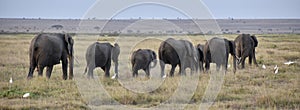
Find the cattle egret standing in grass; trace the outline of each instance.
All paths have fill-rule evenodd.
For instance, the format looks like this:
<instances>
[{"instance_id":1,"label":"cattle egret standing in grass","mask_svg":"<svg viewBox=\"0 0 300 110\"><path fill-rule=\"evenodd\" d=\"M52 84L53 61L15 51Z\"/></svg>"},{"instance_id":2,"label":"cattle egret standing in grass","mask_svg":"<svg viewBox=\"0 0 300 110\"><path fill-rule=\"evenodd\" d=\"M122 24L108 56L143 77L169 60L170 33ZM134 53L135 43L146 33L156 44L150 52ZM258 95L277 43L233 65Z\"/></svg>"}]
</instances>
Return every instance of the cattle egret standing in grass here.
<instances>
[{"instance_id":1,"label":"cattle egret standing in grass","mask_svg":"<svg viewBox=\"0 0 300 110\"><path fill-rule=\"evenodd\" d=\"M30 96L30 93L25 93L23 96L23 98L26 98Z\"/></svg>"},{"instance_id":2,"label":"cattle egret standing in grass","mask_svg":"<svg viewBox=\"0 0 300 110\"><path fill-rule=\"evenodd\" d=\"M276 65L274 68L274 73L277 74L278 72L279 67Z\"/></svg>"},{"instance_id":3,"label":"cattle egret standing in grass","mask_svg":"<svg viewBox=\"0 0 300 110\"><path fill-rule=\"evenodd\" d=\"M263 63L262 68L265 69L266 69L266 67Z\"/></svg>"},{"instance_id":4,"label":"cattle egret standing in grass","mask_svg":"<svg viewBox=\"0 0 300 110\"><path fill-rule=\"evenodd\" d=\"M13 83L12 76L9 81L10 85L11 84Z\"/></svg>"},{"instance_id":5,"label":"cattle egret standing in grass","mask_svg":"<svg viewBox=\"0 0 300 110\"><path fill-rule=\"evenodd\" d=\"M290 65L296 62L289 61L287 62L286 62L283 64Z\"/></svg>"},{"instance_id":6,"label":"cattle egret standing in grass","mask_svg":"<svg viewBox=\"0 0 300 110\"><path fill-rule=\"evenodd\" d=\"M111 79L115 79L117 75L115 73L114 76L111 77Z\"/></svg>"}]
</instances>

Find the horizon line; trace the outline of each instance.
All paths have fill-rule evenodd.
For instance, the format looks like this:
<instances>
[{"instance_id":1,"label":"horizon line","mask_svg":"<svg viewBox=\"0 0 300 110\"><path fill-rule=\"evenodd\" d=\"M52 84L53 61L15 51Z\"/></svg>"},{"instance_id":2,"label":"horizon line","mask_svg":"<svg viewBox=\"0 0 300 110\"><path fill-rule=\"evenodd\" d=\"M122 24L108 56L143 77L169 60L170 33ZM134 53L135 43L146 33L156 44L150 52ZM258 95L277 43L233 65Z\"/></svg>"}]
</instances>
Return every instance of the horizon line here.
<instances>
[{"instance_id":1,"label":"horizon line","mask_svg":"<svg viewBox=\"0 0 300 110\"><path fill-rule=\"evenodd\" d=\"M287 19L300 19L300 18L214 18L210 19L196 18L110 18L112 19L104 18L83 18L85 19L79 18L43 18L39 17L37 18L31 17L33 18L27 17L28 18L24 17L0 17L0 19L20 19L37 20L237 20L235 19L242 20L242 19L249 20L256 20L256 19L258 20L267 19L273 20L280 19L278 20L282 19L281 20L285 19L289 20Z\"/></svg>"}]
</instances>

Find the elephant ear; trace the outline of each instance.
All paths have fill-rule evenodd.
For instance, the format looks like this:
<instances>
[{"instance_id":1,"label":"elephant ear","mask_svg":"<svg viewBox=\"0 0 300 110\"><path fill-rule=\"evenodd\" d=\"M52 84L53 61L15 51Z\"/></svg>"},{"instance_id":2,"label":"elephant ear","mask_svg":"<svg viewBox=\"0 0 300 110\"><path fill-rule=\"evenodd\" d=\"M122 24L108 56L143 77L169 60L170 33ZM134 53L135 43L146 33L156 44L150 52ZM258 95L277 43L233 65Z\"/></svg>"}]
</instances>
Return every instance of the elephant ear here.
<instances>
[{"instance_id":1,"label":"elephant ear","mask_svg":"<svg viewBox=\"0 0 300 110\"><path fill-rule=\"evenodd\" d=\"M155 52L153 51L151 51L152 56L151 54L152 58L152 60L158 59L157 58L157 56Z\"/></svg>"},{"instance_id":2,"label":"elephant ear","mask_svg":"<svg viewBox=\"0 0 300 110\"><path fill-rule=\"evenodd\" d=\"M71 36L67 35L69 34L64 34L64 38L66 43L67 43L67 47L68 53L69 55L73 56L73 47L74 41Z\"/></svg>"},{"instance_id":3,"label":"elephant ear","mask_svg":"<svg viewBox=\"0 0 300 110\"><path fill-rule=\"evenodd\" d=\"M254 47L257 47L258 45L258 41L255 36L256 35L252 35L250 36L254 42Z\"/></svg>"}]
</instances>

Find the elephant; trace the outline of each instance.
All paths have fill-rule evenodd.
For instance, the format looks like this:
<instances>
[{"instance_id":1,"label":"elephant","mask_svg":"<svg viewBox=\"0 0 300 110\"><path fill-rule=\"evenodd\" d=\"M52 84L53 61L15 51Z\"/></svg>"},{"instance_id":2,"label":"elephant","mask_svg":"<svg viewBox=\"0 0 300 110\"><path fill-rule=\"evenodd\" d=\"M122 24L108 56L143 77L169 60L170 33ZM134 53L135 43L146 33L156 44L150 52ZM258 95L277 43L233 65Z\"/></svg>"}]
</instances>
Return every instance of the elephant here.
<instances>
[{"instance_id":1,"label":"elephant","mask_svg":"<svg viewBox=\"0 0 300 110\"><path fill-rule=\"evenodd\" d=\"M245 61L246 57L249 57L249 64L252 65L252 59L257 67L258 65L256 61L255 53L255 49L258 45L258 41L254 35L246 34L241 34L234 40L236 47L236 55L238 59L238 66L241 62L242 64L241 63L242 67L242 70L245 66Z\"/></svg>"},{"instance_id":2,"label":"elephant","mask_svg":"<svg viewBox=\"0 0 300 110\"><path fill-rule=\"evenodd\" d=\"M43 33L34 37L31 42L29 50L30 65L29 72L27 78L30 79L33 77L33 73L36 67L39 74L37 75L42 76L44 67L47 67L46 75L48 79L51 77L52 69L53 71L53 66L60 63L61 60L62 62L63 79L66 80L68 76L67 74L68 70L68 62L69 64L69 79L72 79L73 77L74 54L73 48L74 42L74 41L70 35L63 33L64 34L59 33L55 34L47 34Z\"/></svg>"},{"instance_id":3,"label":"elephant","mask_svg":"<svg viewBox=\"0 0 300 110\"><path fill-rule=\"evenodd\" d=\"M189 67L190 69L191 67L191 74L196 71L197 71L198 63L197 59L198 61L196 50L193 46L192 43L186 40L176 40L173 38L169 38L167 39L161 43L158 52L159 52L159 56L161 69L161 76L164 78L166 76L164 72L165 66L165 64L171 64L172 68L171 67L170 75L171 77L174 76L174 72L177 65L179 65L179 70L181 75L185 75L185 69Z\"/></svg>"},{"instance_id":4,"label":"elephant","mask_svg":"<svg viewBox=\"0 0 300 110\"><path fill-rule=\"evenodd\" d=\"M105 73L105 77L109 77L110 75L111 60L113 60L113 61L115 65L115 73L116 79L118 76L118 59L120 52L120 48L118 44L116 43L115 42L114 46L109 43L103 43L95 42L88 47L86 53L86 61L87 65L85 69L84 74L88 71L88 78L94 78L93 74L93 70L97 67L101 67L101 68Z\"/></svg>"},{"instance_id":5,"label":"elephant","mask_svg":"<svg viewBox=\"0 0 300 110\"><path fill-rule=\"evenodd\" d=\"M216 63L216 70L219 71L222 64L222 68L226 73L227 69L229 53L232 55L233 59L233 71L235 74L236 70L236 62L235 49L235 45L233 41L228 40L224 38L213 37L213 38L207 41L204 47L204 52L203 50L204 56L205 65L206 73L210 68L210 63Z\"/></svg>"},{"instance_id":6,"label":"elephant","mask_svg":"<svg viewBox=\"0 0 300 110\"><path fill-rule=\"evenodd\" d=\"M150 78L150 68L154 68L156 66L157 62L156 57L157 57L155 52L149 49L139 49L135 51L134 51L131 57L132 69L133 73L133 77L137 77L138 75L138 71L139 69L143 69L145 72L148 78L149 76ZM151 64L150 66L151 62L155 63L152 66Z\"/></svg>"},{"instance_id":7,"label":"elephant","mask_svg":"<svg viewBox=\"0 0 300 110\"><path fill-rule=\"evenodd\" d=\"M195 47L197 51L197 53L199 64L199 69L200 71L204 71L203 62L204 64L204 52L203 54L204 45L199 44L198 43Z\"/></svg>"}]
</instances>

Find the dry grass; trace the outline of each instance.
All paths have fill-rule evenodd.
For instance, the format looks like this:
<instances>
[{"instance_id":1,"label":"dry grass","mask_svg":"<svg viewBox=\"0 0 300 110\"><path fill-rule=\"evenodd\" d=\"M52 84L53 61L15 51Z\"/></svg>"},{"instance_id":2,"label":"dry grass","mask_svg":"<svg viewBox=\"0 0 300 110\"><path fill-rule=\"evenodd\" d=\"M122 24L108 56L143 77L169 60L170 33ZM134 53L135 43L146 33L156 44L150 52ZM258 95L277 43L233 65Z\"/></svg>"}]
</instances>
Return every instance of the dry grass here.
<instances>
[{"instance_id":1,"label":"dry grass","mask_svg":"<svg viewBox=\"0 0 300 110\"><path fill-rule=\"evenodd\" d=\"M132 80L129 59L131 52L138 48L149 48L157 52L160 41L168 37L152 37L145 39L138 37L124 37L120 38L114 37L103 37L82 35L74 37L75 41L75 56L77 60L75 63L75 79L66 81L62 80L62 73L60 65L55 66L52 76L49 80L44 77L37 77L37 72L33 73L35 77L31 80L26 80L29 64L28 50L30 42L34 35L12 34L11 35L1 34L0 40L0 109L28 109L32 108L39 109L89 109L97 108L108 109L120 107L135 108L141 107L146 108L160 106L167 109L171 107L178 109L186 104L185 109L198 109L203 100L203 97L212 74L200 74L199 79L196 75L183 77L177 76L163 80L158 78L160 74L159 69L150 71L153 78L149 79L145 79L145 73L141 70L138 78ZM260 67L246 65L246 69L237 71L235 75L231 72L231 68L224 78L224 83L221 84L221 89L210 109L300 109L300 90L299 86L300 56L300 35L257 35L259 41L259 45L256 51L257 59ZM85 51L88 45L96 41L113 43L116 41L120 42L121 51L120 62L120 81L112 80L107 78L103 78L103 71L99 69L95 69L94 74L98 77L93 80L89 80L82 74L85 67ZM137 93L127 88L125 84L129 84L134 87L147 89L149 83L157 84L161 84L151 92ZM204 44L206 40L204 36L193 36L189 38L194 44L199 43ZM279 65L279 74L273 74L273 66ZM283 63L290 60L297 62L292 65L284 65ZM32 93L29 98L22 98L22 95L28 92ZM226 38L232 40L238 35L225 35ZM169 100L177 93L182 94L173 100ZM11 76L14 81L11 85L8 81ZM261 69L262 63L266 65L267 69ZM192 97L185 100L185 95L189 95ZM171 66L167 66L167 74ZM192 82L184 82L187 81L197 81L196 83ZM111 74L115 71L112 67ZM182 86L187 87L179 89L177 89ZM110 94L111 98L104 94ZM194 87L195 91L190 92ZM134 82L125 82L130 80ZM177 75L178 69L175 70Z\"/></svg>"}]
</instances>

